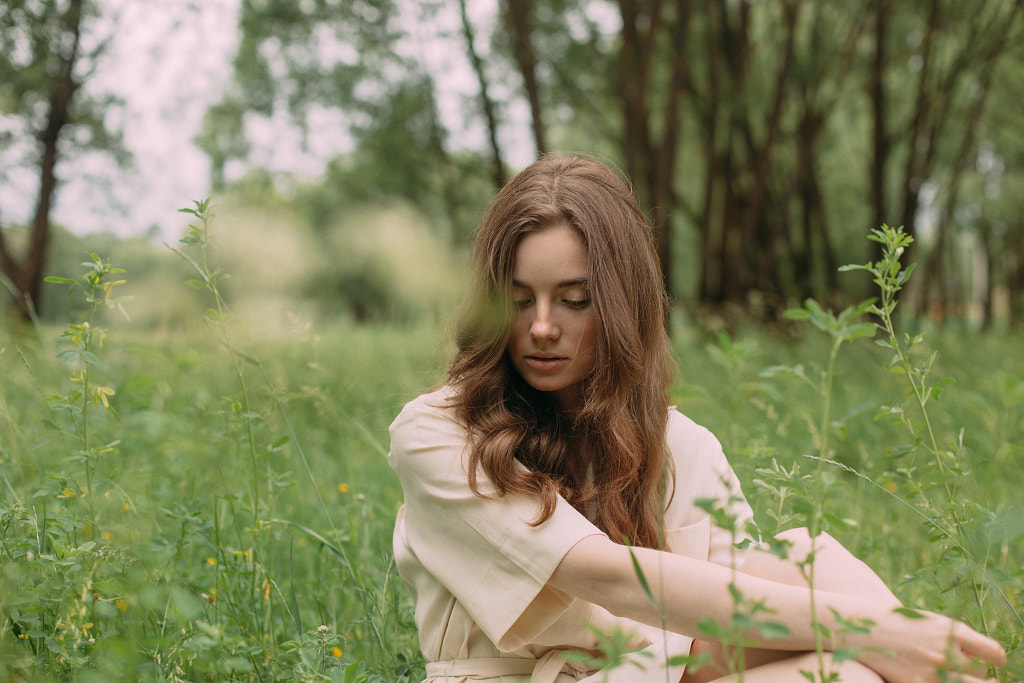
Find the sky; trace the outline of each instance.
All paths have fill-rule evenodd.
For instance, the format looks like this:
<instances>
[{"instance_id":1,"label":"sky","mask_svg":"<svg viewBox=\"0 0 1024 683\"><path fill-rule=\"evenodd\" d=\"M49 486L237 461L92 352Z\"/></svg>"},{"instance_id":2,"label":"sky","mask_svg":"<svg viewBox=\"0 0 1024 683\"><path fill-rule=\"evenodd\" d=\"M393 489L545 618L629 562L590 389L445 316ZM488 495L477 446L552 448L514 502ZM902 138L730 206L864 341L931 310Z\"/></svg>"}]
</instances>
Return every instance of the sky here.
<instances>
[{"instance_id":1,"label":"sky","mask_svg":"<svg viewBox=\"0 0 1024 683\"><path fill-rule=\"evenodd\" d=\"M231 63L237 44L237 17L239 0L101 0L107 16L118 17L110 26L111 43L85 88L95 94L112 93L125 103L109 114L121 123L125 144L134 157L129 168L119 169L106 155L87 154L59 166L60 183L52 219L78 234L101 231L126 236L151 235L161 240L175 239L186 220L177 210L206 197L209 191L209 169L206 157L192 142L200 127L205 109L219 100L231 76ZM466 103L476 94L476 80L462 51L441 50L432 37L440 30L458 30L459 18L450 2L449 12L427 26L410 14L406 28L413 34L407 46L435 76L441 118L465 146L484 150L484 132L481 117L466 118ZM298 131L285 120L254 121L249 130L253 146L252 165L314 177L321 173L326 161L352 144L342 132L344 127L329 118L320 129L340 131L334 136L319 136L316 153L303 149ZM517 102L506 108L505 147L516 155L506 161L515 167L526 164L532 154L525 103ZM3 221L26 220L31 212L36 180L33 174L11 175L3 199ZM494 19L494 0L470 0L472 20L482 28Z\"/></svg>"}]
</instances>

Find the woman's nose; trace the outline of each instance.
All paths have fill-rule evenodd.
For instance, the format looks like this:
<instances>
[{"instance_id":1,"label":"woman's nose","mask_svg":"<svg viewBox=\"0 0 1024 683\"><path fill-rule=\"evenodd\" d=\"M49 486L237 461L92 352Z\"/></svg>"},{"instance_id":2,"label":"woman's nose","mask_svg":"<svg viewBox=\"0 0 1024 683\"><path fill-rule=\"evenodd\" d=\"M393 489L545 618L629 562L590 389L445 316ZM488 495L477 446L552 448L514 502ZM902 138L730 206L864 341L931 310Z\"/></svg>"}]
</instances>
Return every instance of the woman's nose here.
<instances>
[{"instance_id":1,"label":"woman's nose","mask_svg":"<svg viewBox=\"0 0 1024 683\"><path fill-rule=\"evenodd\" d=\"M552 319L550 309L545 306L537 306L536 311L536 316L530 328L531 337L537 340L552 341L557 339L559 332L558 328Z\"/></svg>"}]
</instances>

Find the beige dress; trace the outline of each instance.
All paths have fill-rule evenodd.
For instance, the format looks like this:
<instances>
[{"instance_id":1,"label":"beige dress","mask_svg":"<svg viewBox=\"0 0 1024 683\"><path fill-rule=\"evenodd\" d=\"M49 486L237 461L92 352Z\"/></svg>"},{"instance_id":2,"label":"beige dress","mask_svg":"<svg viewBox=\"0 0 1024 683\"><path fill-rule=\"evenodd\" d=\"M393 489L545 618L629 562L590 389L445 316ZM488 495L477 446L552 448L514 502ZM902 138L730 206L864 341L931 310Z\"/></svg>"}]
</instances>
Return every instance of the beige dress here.
<instances>
[{"instance_id":1,"label":"beige dress","mask_svg":"<svg viewBox=\"0 0 1024 683\"><path fill-rule=\"evenodd\" d=\"M545 585L556 567L574 543L602 531L561 498L551 518L538 526L531 526L540 505L535 497L520 495L499 496L483 473L479 478L479 489L487 498L476 495L467 484L467 433L445 407L450 390L445 388L410 401L392 424L389 462L399 476L405 497L393 533L396 567L412 592L421 649L426 660L428 683L460 683L467 681L566 683L574 681L677 681L683 668L666 666L667 657L688 653L692 639L616 617L595 604L576 599ZM742 530L752 515L716 437L673 409L668 419L667 440L675 465L675 493L666 510L667 543L671 551L729 566L739 557L731 534L713 526L707 513L693 504L699 498L715 498L736 517ZM564 651L596 652L598 640L593 628L608 632L620 628L632 634L629 643L636 663L602 673L563 661Z\"/></svg>"}]
</instances>

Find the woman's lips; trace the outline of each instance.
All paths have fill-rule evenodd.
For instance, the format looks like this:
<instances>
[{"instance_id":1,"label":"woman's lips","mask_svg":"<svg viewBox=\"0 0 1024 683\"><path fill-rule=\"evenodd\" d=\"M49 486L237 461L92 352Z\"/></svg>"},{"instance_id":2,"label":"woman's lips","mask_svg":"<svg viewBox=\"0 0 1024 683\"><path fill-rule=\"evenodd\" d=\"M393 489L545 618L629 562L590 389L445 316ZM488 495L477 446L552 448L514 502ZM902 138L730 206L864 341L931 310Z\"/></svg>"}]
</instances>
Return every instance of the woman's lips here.
<instances>
[{"instance_id":1,"label":"woman's lips","mask_svg":"<svg viewBox=\"0 0 1024 683\"><path fill-rule=\"evenodd\" d=\"M569 362L569 359L562 357L550 357L526 356L524 360L529 367L535 370L548 372L560 369Z\"/></svg>"}]
</instances>

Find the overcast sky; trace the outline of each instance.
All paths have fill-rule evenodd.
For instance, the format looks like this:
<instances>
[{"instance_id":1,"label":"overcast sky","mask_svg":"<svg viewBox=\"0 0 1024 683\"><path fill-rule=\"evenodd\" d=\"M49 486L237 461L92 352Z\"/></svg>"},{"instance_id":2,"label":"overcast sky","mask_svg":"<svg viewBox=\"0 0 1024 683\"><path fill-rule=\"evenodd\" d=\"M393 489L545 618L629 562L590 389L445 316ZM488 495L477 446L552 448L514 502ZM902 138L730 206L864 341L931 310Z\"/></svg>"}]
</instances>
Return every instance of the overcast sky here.
<instances>
[{"instance_id":1,"label":"overcast sky","mask_svg":"<svg viewBox=\"0 0 1024 683\"><path fill-rule=\"evenodd\" d=\"M110 92L119 96L126 102L121 116L126 146L135 156L131 168L119 171L104 155L87 155L59 166L61 184L54 209L54 219L74 232L110 231L123 236L144 234L155 225L164 239L174 239L184 220L176 210L208 195L208 159L192 144L207 106L219 100L230 75L230 66L237 44L237 0L105 0L104 6L117 9L118 19L109 49L87 88L94 93ZM465 102L476 92L475 79L461 50L447 53L429 40L437 29L458 30L458 16L449 3L449 14L440 18L441 25L426 26L414 20L409 23L414 38L406 43L436 76L442 118L466 146L483 149L484 133L480 116L465 125ZM251 128L254 145L253 164L315 176L321 172L324 162L349 144L344 135L318 137L317 155L302 151L298 133L283 121L263 122ZM10 177L4 204L4 222L28 219L37 181L33 174ZM505 107L505 116L520 123L505 127L506 149L516 156L506 160L515 167L527 163L532 152L525 121L525 103ZM493 19L495 0L471 0L470 8L481 29ZM340 130L340 126L322 126L321 130Z\"/></svg>"}]
</instances>

